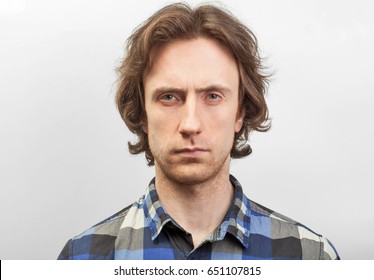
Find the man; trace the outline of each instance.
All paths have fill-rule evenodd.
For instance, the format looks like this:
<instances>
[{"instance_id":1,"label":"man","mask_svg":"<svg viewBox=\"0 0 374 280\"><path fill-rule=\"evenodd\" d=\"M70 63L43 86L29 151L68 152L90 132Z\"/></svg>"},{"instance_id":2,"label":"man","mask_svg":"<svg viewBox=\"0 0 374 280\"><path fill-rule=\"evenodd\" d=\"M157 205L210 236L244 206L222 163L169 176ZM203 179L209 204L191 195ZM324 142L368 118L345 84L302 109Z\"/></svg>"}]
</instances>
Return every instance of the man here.
<instances>
[{"instance_id":1,"label":"man","mask_svg":"<svg viewBox=\"0 0 374 280\"><path fill-rule=\"evenodd\" d=\"M250 200L243 194L241 185L229 172L231 158L239 158L251 154L251 148L247 143L249 131L265 131L269 129L268 112L264 97L267 80L265 75L261 74L261 61L258 54L256 39L249 29L227 12L210 5L199 6L195 10L184 4L173 4L160 10L150 18L129 38L126 56L119 69L119 85L116 99L120 113L130 130L138 136L138 142L134 144L129 143L129 151L134 154L145 152L149 165L155 165L155 177L148 186L144 196L130 206L68 241L60 255L59 259L339 259L338 255L329 241L306 227Z\"/></svg>"}]
</instances>

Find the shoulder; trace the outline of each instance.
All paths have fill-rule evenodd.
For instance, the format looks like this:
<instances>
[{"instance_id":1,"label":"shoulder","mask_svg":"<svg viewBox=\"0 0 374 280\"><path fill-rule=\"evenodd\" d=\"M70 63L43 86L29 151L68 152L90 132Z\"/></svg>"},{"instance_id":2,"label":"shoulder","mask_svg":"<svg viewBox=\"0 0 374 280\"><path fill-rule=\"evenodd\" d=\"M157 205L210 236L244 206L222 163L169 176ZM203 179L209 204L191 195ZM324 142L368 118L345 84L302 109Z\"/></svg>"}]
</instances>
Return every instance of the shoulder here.
<instances>
[{"instance_id":1,"label":"shoulder","mask_svg":"<svg viewBox=\"0 0 374 280\"><path fill-rule=\"evenodd\" d=\"M141 203L143 200L143 196L142 198L113 215L96 224L77 236L73 237L67 242L59 256L58 259L113 259L115 251L116 242L117 238L120 233L122 228L127 227L136 227L138 223L142 223L144 219L144 215Z\"/></svg>"},{"instance_id":2,"label":"shoulder","mask_svg":"<svg viewBox=\"0 0 374 280\"><path fill-rule=\"evenodd\" d=\"M275 257L279 256L281 258L285 257L305 259L339 259L338 253L330 241L326 238L312 230L306 226L290 218L261 205L253 201L250 201L251 215L251 232L264 235L271 239L272 245L272 250Z\"/></svg>"}]
</instances>

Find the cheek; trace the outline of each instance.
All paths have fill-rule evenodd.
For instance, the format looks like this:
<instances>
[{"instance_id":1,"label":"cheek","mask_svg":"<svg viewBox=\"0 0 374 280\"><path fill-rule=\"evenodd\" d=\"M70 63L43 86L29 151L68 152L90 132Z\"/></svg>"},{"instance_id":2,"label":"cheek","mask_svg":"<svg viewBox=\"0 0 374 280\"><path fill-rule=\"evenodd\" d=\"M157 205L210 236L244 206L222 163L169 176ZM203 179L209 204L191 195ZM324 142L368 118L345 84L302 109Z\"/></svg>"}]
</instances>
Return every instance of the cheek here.
<instances>
[{"instance_id":1,"label":"cheek","mask_svg":"<svg viewBox=\"0 0 374 280\"><path fill-rule=\"evenodd\" d=\"M169 115L171 114L165 114L165 112L154 112L153 114L149 116L147 124L147 133L149 134L154 136L152 137L159 137L160 139L164 139L161 137L165 137L168 132L169 134L172 129L173 123L173 118Z\"/></svg>"},{"instance_id":2,"label":"cheek","mask_svg":"<svg viewBox=\"0 0 374 280\"><path fill-rule=\"evenodd\" d=\"M237 128L239 127L239 122L238 124L236 120L234 115L228 112L224 113L226 112L221 111L220 113L215 115L215 118L211 117L210 120L209 124L206 126L210 128L210 136L216 138L221 139L221 141L230 143L229 139L233 138Z\"/></svg>"}]
</instances>

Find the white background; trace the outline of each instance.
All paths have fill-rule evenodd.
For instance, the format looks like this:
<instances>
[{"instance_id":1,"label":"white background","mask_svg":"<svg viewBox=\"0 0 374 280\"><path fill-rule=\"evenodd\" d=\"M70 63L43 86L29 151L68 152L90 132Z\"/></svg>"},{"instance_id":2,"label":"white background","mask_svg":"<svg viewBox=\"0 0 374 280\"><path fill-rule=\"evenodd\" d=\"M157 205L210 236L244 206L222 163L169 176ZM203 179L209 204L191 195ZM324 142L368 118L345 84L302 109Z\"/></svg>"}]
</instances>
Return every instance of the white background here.
<instances>
[{"instance_id":1,"label":"white background","mask_svg":"<svg viewBox=\"0 0 374 280\"><path fill-rule=\"evenodd\" d=\"M136 139L128 131L116 110L114 99L116 77L114 70L121 60L126 39L136 26L170 1L128 1L118 0L94 1L0 0L0 259L55 259L68 239L123 208L142 195L154 172L152 168L148 168L143 155L131 156L127 150L127 141ZM344 259L374 259L374 215L373 211L374 163L373 104L374 26L372 1L290 1L222 1L226 7L251 28L258 38L262 54L267 58L266 64L274 73L267 98L274 127L267 133L254 133L250 140L254 153L246 159L232 161L232 174L238 178L250 198L304 224L330 239ZM199 1L187 1L194 4Z\"/></svg>"}]
</instances>

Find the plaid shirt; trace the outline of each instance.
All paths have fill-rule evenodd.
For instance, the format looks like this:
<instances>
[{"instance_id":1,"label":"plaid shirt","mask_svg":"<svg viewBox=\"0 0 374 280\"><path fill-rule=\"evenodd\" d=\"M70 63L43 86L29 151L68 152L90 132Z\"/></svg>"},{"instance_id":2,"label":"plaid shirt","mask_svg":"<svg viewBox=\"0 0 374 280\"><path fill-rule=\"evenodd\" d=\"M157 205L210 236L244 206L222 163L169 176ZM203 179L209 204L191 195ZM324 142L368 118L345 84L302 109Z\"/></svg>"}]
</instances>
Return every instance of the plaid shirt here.
<instances>
[{"instance_id":1,"label":"plaid shirt","mask_svg":"<svg viewBox=\"0 0 374 280\"><path fill-rule=\"evenodd\" d=\"M230 175L230 180L235 188L235 194L233 202L221 225L207 237L197 248L193 247L192 236L177 224L165 211L158 197L153 179L149 185L144 196L133 204L68 241L58 258L60 259L146 259L150 260L165 259L293 259L340 259L332 244L326 239L312 231L303 225L258 204L250 200L243 194L242 187L236 179Z\"/></svg>"}]
</instances>

